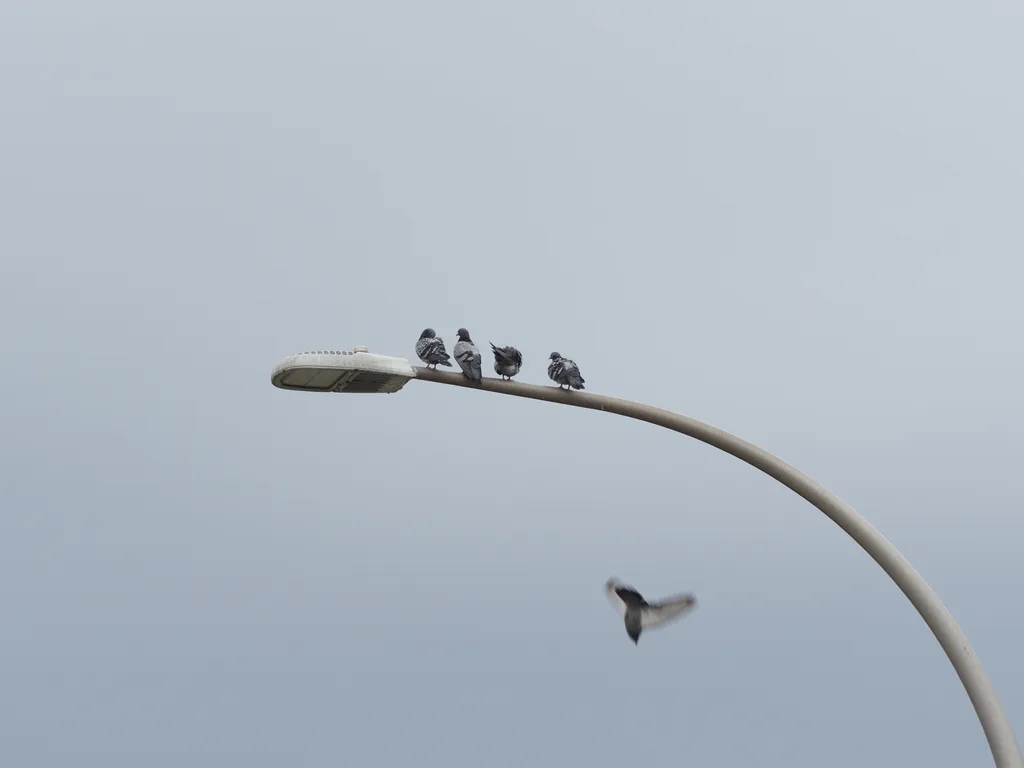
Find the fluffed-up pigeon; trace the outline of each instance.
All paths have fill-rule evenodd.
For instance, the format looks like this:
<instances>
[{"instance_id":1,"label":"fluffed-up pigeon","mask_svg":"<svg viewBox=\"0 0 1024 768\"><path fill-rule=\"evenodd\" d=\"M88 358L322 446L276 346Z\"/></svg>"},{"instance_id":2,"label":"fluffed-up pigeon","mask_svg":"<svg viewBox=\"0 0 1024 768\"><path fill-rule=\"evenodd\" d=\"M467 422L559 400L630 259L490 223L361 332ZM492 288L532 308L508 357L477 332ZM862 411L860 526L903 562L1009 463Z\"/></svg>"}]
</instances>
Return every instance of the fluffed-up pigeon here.
<instances>
[{"instance_id":1,"label":"fluffed-up pigeon","mask_svg":"<svg viewBox=\"0 0 1024 768\"><path fill-rule=\"evenodd\" d=\"M492 342L490 344L495 358L494 367L495 372L505 379L510 379L516 375L520 371L522 364L522 356L519 350L512 346L497 347Z\"/></svg>"},{"instance_id":2,"label":"fluffed-up pigeon","mask_svg":"<svg viewBox=\"0 0 1024 768\"><path fill-rule=\"evenodd\" d=\"M575 362L563 357L557 352L552 352L550 356L550 362L547 369L549 378L558 384L560 388L564 386L567 390L571 388L583 390L585 381L580 374L579 368Z\"/></svg>"},{"instance_id":3,"label":"fluffed-up pigeon","mask_svg":"<svg viewBox=\"0 0 1024 768\"><path fill-rule=\"evenodd\" d=\"M434 329L428 327L421 334L415 346L416 355L429 367L433 366L435 370L438 364L452 367L449 355L441 338L436 336Z\"/></svg>"}]
</instances>

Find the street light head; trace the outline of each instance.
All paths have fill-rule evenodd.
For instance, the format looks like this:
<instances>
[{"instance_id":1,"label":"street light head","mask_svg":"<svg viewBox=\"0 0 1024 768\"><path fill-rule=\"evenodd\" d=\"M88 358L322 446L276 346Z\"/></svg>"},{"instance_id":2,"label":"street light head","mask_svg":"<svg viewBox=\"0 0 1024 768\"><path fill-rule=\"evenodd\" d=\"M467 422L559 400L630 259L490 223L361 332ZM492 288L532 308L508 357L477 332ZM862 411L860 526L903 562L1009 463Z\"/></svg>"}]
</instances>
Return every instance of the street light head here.
<instances>
[{"instance_id":1,"label":"street light head","mask_svg":"<svg viewBox=\"0 0 1024 768\"><path fill-rule=\"evenodd\" d=\"M300 353L286 358L277 364L272 372L271 381L274 386L282 389L317 392L373 393L392 393L401 389L405 383L417 374L406 359L373 354L364 346L355 346L352 351L334 350L321 350Z\"/></svg>"}]
</instances>

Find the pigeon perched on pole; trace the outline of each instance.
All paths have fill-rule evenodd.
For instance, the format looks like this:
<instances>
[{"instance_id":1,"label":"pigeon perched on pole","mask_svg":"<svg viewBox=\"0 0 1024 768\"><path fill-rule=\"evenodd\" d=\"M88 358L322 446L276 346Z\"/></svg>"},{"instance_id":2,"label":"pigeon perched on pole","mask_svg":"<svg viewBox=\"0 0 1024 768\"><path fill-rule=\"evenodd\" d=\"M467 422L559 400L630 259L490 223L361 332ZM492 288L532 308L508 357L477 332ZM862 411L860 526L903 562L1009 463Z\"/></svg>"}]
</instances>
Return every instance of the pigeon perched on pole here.
<instances>
[{"instance_id":1,"label":"pigeon perched on pole","mask_svg":"<svg viewBox=\"0 0 1024 768\"><path fill-rule=\"evenodd\" d=\"M471 380L479 382L482 378L482 359L480 351L472 341L468 332L465 328L460 328L457 333L458 340L453 349L453 355L462 369L465 376Z\"/></svg>"},{"instance_id":2,"label":"pigeon perched on pole","mask_svg":"<svg viewBox=\"0 0 1024 768\"><path fill-rule=\"evenodd\" d=\"M522 365L522 356L519 350L512 346L497 347L492 343L490 343L495 358L494 369L503 379L511 380L520 370Z\"/></svg>"},{"instance_id":3,"label":"pigeon perched on pole","mask_svg":"<svg viewBox=\"0 0 1024 768\"><path fill-rule=\"evenodd\" d=\"M697 599L690 593L674 595L661 601L648 603L636 590L612 577L606 582L605 589L609 601L623 616L627 633L636 646L643 630L655 629L673 621L695 608Z\"/></svg>"},{"instance_id":4,"label":"pigeon perched on pole","mask_svg":"<svg viewBox=\"0 0 1024 768\"><path fill-rule=\"evenodd\" d=\"M434 329L428 328L423 331L415 345L415 351L420 360L427 364L428 368L432 366L435 370L439 363L452 368L450 357L441 338L436 336Z\"/></svg>"},{"instance_id":5,"label":"pigeon perched on pole","mask_svg":"<svg viewBox=\"0 0 1024 768\"><path fill-rule=\"evenodd\" d=\"M551 361L547 369L549 378L557 383L561 387L583 390L585 381L580 374L579 369L575 362L563 357L557 352L552 352L550 356Z\"/></svg>"}]
</instances>

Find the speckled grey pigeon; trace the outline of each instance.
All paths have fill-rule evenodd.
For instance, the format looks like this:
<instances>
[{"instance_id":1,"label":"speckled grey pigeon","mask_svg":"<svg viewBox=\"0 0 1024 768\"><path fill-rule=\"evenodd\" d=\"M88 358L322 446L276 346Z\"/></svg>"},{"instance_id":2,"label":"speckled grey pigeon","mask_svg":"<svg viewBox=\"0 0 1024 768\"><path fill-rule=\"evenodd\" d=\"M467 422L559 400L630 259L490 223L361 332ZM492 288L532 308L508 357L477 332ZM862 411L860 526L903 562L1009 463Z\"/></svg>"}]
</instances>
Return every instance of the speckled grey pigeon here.
<instances>
[{"instance_id":1,"label":"speckled grey pigeon","mask_svg":"<svg viewBox=\"0 0 1024 768\"><path fill-rule=\"evenodd\" d=\"M550 356L551 361L547 369L549 378L557 383L560 388L564 386L567 390L571 387L583 391L585 381L580 374L579 369L575 362L563 357L557 352L552 352Z\"/></svg>"},{"instance_id":2,"label":"speckled grey pigeon","mask_svg":"<svg viewBox=\"0 0 1024 768\"><path fill-rule=\"evenodd\" d=\"M436 369L437 365L441 364L452 368L450 357L441 338L436 336L435 330L428 328L423 331L415 345L415 351L420 360L427 364L428 368L432 366Z\"/></svg>"},{"instance_id":3,"label":"speckled grey pigeon","mask_svg":"<svg viewBox=\"0 0 1024 768\"><path fill-rule=\"evenodd\" d=\"M643 630L655 629L676 620L696 607L696 598L689 593L675 595L661 601L649 603L636 590L612 577L606 582L605 589L608 599L623 616L627 633L636 645Z\"/></svg>"},{"instance_id":4,"label":"speckled grey pigeon","mask_svg":"<svg viewBox=\"0 0 1024 768\"><path fill-rule=\"evenodd\" d=\"M504 378L509 380L516 375L520 371L522 364L522 356L519 350L512 346L498 347L490 343L495 359L494 366L494 371Z\"/></svg>"},{"instance_id":5,"label":"speckled grey pigeon","mask_svg":"<svg viewBox=\"0 0 1024 768\"><path fill-rule=\"evenodd\" d=\"M458 340L453 349L453 355L462 369L465 376L474 381L480 381L482 377L482 359L480 351L472 341L468 332L465 328L460 328L457 333Z\"/></svg>"}]
</instances>

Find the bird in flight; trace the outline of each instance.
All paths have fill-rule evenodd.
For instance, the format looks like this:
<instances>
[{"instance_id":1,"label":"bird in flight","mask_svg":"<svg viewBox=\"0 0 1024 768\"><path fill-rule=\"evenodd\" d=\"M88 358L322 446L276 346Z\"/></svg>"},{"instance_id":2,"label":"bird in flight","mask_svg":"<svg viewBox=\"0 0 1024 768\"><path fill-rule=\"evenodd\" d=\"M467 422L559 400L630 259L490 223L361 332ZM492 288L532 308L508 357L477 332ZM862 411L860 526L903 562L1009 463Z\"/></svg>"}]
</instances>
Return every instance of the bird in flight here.
<instances>
[{"instance_id":1,"label":"bird in flight","mask_svg":"<svg viewBox=\"0 0 1024 768\"><path fill-rule=\"evenodd\" d=\"M643 631L662 627L692 610L696 605L696 598L691 593L678 594L656 602L649 602L636 590L612 577L606 582L605 589L608 599L623 617L627 633L636 646Z\"/></svg>"}]
</instances>

